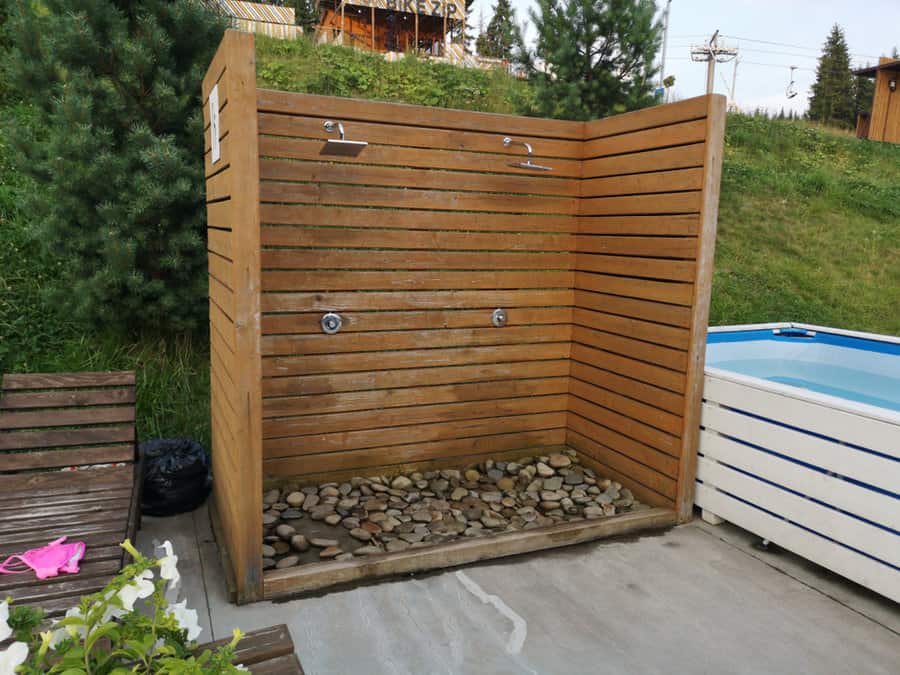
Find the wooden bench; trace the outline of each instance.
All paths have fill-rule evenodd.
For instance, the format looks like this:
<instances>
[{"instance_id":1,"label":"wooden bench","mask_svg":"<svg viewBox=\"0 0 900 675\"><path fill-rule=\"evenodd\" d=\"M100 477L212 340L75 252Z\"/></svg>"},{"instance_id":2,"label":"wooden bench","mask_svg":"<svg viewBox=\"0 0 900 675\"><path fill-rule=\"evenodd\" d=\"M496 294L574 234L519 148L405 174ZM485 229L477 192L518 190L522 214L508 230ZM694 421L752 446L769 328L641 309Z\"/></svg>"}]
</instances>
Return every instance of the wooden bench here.
<instances>
[{"instance_id":1,"label":"wooden bench","mask_svg":"<svg viewBox=\"0 0 900 675\"><path fill-rule=\"evenodd\" d=\"M77 603L82 595L93 593L103 588L125 563L125 552L118 546L127 536L133 539L139 523L140 496L135 431L135 376L133 372L107 372L103 373L13 374L4 376L0 385L0 559L50 542L66 534L70 541L83 540L88 545L79 573L38 580L32 572L0 576L0 598L11 596L18 604L40 606L48 616L58 616ZM107 463L112 466L86 468ZM73 466L76 470L59 471Z\"/></svg>"},{"instance_id":2,"label":"wooden bench","mask_svg":"<svg viewBox=\"0 0 900 675\"><path fill-rule=\"evenodd\" d=\"M294 652L294 645L287 626L283 624L247 633L237 646L234 663L244 665L255 675L305 675L300 663ZM213 649L228 643L231 637L197 647L199 652L208 649Z\"/></svg>"}]
</instances>

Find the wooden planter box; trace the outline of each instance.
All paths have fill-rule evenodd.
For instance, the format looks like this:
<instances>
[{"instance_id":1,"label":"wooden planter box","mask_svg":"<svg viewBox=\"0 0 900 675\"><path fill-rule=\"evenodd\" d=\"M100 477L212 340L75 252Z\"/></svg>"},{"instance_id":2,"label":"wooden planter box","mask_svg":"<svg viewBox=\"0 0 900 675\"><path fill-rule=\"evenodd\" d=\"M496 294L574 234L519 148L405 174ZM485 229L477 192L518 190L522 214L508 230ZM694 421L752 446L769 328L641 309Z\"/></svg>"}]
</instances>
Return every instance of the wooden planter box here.
<instances>
[{"instance_id":1,"label":"wooden planter box","mask_svg":"<svg viewBox=\"0 0 900 675\"><path fill-rule=\"evenodd\" d=\"M203 84L206 143L215 508L239 603L367 577L444 566L685 521L691 517L705 343L725 117L725 99L714 95L586 123L536 119L297 94L256 89L253 35L227 32ZM323 563L263 573L261 505L264 483L392 472L416 466L463 467L486 457L513 456L565 445L576 450L585 464L630 488L652 510L354 561ZM326 145L325 120L342 121L349 139L369 142L357 155L335 155ZM553 167L545 173L509 166L526 158L523 145L503 146L504 136L533 145L536 163ZM340 312L344 326L337 335L324 335L319 322L325 312ZM506 309L508 325L492 326L493 309ZM218 147L212 148L210 129L217 129Z\"/></svg>"}]
</instances>

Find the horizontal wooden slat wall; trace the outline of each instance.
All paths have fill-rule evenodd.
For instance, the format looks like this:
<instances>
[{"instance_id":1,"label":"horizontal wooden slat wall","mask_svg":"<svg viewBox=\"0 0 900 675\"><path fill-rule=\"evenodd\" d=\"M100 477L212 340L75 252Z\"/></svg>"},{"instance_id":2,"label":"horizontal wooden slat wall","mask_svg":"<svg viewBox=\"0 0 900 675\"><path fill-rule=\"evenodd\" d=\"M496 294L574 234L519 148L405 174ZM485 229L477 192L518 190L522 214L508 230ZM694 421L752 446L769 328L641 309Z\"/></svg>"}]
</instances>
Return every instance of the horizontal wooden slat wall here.
<instances>
[{"instance_id":1,"label":"horizontal wooden slat wall","mask_svg":"<svg viewBox=\"0 0 900 675\"><path fill-rule=\"evenodd\" d=\"M262 498L261 445L259 438L259 393L259 324L258 320L259 288L258 158L255 107L255 69L253 40L251 35L229 31L215 56L203 84L209 280L209 309L211 356L211 387L212 457L216 514L222 523L221 532L231 565L239 601L255 600L261 592L261 562L262 524L257 515ZM219 104L220 159L212 163L209 93L216 85Z\"/></svg>"},{"instance_id":2,"label":"horizontal wooden slat wall","mask_svg":"<svg viewBox=\"0 0 900 675\"><path fill-rule=\"evenodd\" d=\"M631 486L639 497L657 505L677 507L682 520L690 517L701 386L724 125L724 100L719 96L703 97L586 123L579 218L574 251L574 298L567 443L600 463L608 474Z\"/></svg>"},{"instance_id":3,"label":"horizontal wooden slat wall","mask_svg":"<svg viewBox=\"0 0 900 675\"><path fill-rule=\"evenodd\" d=\"M259 515L263 479L361 473L432 460L460 465L476 456L567 444L581 452L587 463L632 488L642 501L674 509L682 520L690 518L724 125L724 99L715 95L587 123L534 119L278 92L256 89L253 37L229 31L204 81L204 102L215 83L219 87L221 159L212 165L207 134L207 178L215 500L240 602L260 597L262 525ZM358 155L335 154L323 125L327 119L342 122L348 139L369 143ZM337 335L324 335L319 322L325 312L340 312L345 323ZM534 146L534 162L552 167L547 173L513 166L525 159L524 142ZM494 328L490 318L495 307L507 310L508 325Z\"/></svg>"},{"instance_id":4,"label":"horizontal wooden slat wall","mask_svg":"<svg viewBox=\"0 0 900 675\"><path fill-rule=\"evenodd\" d=\"M421 460L454 457L565 443L574 276L572 251L577 220L582 124L412 107L260 90L258 94L261 201L263 451L266 476L297 476L339 470L387 467ZM342 121L348 138L370 143L356 157L328 153L325 120ZM552 172L536 174L509 165L525 158L524 146L503 147L506 135L533 145L539 162L554 166ZM318 321L327 310L340 312L345 322L340 334L323 335ZM497 328L490 320L495 307L508 310L508 325Z\"/></svg>"}]
</instances>

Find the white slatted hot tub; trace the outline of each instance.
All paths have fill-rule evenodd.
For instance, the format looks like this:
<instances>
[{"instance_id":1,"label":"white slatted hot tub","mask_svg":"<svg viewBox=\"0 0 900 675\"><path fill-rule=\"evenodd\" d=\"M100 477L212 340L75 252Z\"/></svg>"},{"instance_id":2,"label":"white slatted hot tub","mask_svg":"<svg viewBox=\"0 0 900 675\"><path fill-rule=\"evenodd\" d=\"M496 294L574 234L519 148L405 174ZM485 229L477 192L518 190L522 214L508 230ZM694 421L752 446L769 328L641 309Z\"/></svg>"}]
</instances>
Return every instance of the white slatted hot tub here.
<instances>
[{"instance_id":1,"label":"white slatted hot tub","mask_svg":"<svg viewBox=\"0 0 900 675\"><path fill-rule=\"evenodd\" d=\"M703 410L699 449L696 502L709 522L727 520L900 603L900 339L799 324L767 324L710 328L707 348Z\"/></svg>"}]
</instances>

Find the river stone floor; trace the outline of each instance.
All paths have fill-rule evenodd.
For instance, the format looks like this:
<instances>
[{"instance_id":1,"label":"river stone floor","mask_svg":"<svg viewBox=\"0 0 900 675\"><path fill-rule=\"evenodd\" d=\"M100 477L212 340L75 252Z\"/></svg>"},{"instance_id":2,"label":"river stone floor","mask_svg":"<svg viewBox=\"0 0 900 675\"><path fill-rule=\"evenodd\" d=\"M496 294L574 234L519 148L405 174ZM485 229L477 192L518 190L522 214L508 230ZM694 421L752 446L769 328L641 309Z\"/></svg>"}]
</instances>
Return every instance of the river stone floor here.
<instances>
[{"instance_id":1,"label":"river stone floor","mask_svg":"<svg viewBox=\"0 0 900 675\"><path fill-rule=\"evenodd\" d=\"M648 509L648 505L638 502L629 490L581 465L574 450L547 455L522 457L514 461L487 461L461 470L450 469L383 476L354 477L344 483L330 482L315 486L286 485L266 492L263 499L263 569L284 568L332 559L345 560L445 543L460 539L528 529L572 521L608 517L624 512Z\"/></svg>"}]
</instances>

